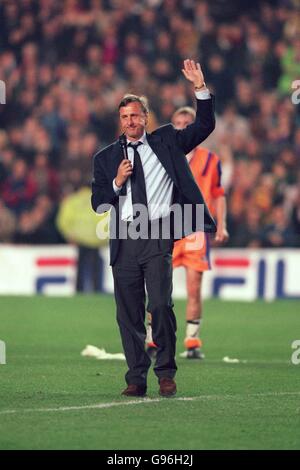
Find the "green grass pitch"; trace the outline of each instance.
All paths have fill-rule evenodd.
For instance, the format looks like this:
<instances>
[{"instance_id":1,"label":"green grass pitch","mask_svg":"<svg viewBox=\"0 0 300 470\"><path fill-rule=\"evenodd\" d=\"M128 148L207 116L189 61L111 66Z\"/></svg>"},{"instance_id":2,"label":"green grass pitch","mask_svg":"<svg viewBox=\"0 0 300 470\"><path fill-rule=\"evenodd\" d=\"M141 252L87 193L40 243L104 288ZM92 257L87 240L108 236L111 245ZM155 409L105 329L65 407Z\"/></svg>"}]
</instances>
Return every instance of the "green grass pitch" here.
<instances>
[{"instance_id":1,"label":"green grass pitch","mask_svg":"<svg viewBox=\"0 0 300 470\"><path fill-rule=\"evenodd\" d=\"M69 298L25 297L0 297L0 339L5 341L7 350L7 365L0 365L0 449L106 449L113 450L134 449L171 450L206 449L300 449L300 365L293 365L291 361L293 340L300 339L300 322L299 301L289 301L241 303L213 300L205 302L205 315L202 335L206 357L203 362L178 358L177 397L169 399L159 397L157 381L151 369L149 375L147 399L132 399L120 396L124 384L125 363L120 361L101 361L80 356L81 350L88 344L104 348L109 352L122 352L115 314L113 297L92 295ZM178 323L178 353L183 350L185 302L177 301L175 307ZM246 361L234 364L222 362L224 355Z\"/></svg>"}]
</instances>

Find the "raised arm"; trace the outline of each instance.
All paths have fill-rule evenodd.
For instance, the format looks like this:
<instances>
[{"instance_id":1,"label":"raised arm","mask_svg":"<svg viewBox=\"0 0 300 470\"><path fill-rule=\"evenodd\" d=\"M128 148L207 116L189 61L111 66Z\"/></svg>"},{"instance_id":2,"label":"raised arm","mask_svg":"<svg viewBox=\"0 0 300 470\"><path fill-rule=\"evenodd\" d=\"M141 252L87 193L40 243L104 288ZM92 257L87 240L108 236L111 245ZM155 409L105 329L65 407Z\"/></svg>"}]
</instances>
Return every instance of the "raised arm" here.
<instances>
[{"instance_id":1,"label":"raised arm","mask_svg":"<svg viewBox=\"0 0 300 470\"><path fill-rule=\"evenodd\" d=\"M201 69L200 63L195 63L193 60L187 59L185 60L184 61L184 68L182 69L183 75L184 73L185 78L193 83L196 91L200 91L206 89L206 85L204 79L203 73Z\"/></svg>"},{"instance_id":2,"label":"raised arm","mask_svg":"<svg viewBox=\"0 0 300 470\"><path fill-rule=\"evenodd\" d=\"M210 93L206 86L200 64L193 61L193 60L188 59L184 61L184 67L182 71L186 79L193 83L196 97L197 99L197 108L195 121L184 129L176 131L176 138L179 146L181 147L185 154L187 154L208 137L215 127L214 104L214 98Z\"/></svg>"}]
</instances>

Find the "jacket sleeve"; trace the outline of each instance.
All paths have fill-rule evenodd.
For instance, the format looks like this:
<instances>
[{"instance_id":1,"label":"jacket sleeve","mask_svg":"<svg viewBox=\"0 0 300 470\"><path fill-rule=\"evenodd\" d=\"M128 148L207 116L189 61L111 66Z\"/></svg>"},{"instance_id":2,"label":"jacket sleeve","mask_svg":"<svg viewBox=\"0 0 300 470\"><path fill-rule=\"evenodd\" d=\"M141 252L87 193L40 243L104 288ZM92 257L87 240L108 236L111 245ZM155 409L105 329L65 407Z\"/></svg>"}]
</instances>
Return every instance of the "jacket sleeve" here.
<instances>
[{"instance_id":1,"label":"jacket sleeve","mask_svg":"<svg viewBox=\"0 0 300 470\"><path fill-rule=\"evenodd\" d=\"M203 141L208 137L215 127L214 102L214 97L212 94L210 99L202 100L197 100L197 109L195 121L184 129L180 130L175 130L175 135L177 143L186 155L191 151Z\"/></svg>"},{"instance_id":2,"label":"jacket sleeve","mask_svg":"<svg viewBox=\"0 0 300 470\"><path fill-rule=\"evenodd\" d=\"M91 202L93 210L98 213L102 213L108 211L110 207L115 205L118 201L118 197L114 191L113 186L113 182L107 177L107 173L105 171L105 165L104 167L105 160L104 156L100 154L95 154L93 165L93 170L92 191Z\"/></svg>"}]
</instances>

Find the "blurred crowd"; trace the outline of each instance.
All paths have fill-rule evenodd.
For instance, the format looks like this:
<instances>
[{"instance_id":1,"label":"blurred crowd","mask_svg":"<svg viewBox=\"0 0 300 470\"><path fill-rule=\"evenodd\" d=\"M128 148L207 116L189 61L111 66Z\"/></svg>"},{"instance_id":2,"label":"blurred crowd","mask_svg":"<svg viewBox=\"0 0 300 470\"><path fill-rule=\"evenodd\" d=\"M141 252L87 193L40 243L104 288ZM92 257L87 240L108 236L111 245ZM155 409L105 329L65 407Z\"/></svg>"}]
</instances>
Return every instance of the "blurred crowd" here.
<instances>
[{"instance_id":1,"label":"blurred crowd","mask_svg":"<svg viewBox=\"0 0 300 470\"><path fill-rule=\"evenodd\" d=\"M113 141L119 135L117 105L126 92L147 95L151 109L150 130L169 121L178 106L193 105L195 100L192 87L184 78L181 71L183 58L193 58L201 63L209 89L216 95L217 126L214 132L203 145L216 152L221 158L228 203L229 246L248 247L267 247L300 246L300 105L292 102L293 82L300 79L300 2L296 0L260 1L244 2L235 0L0 0L0 79L6 83L6 104L0 105L0 242L31 243L58 243L65 242L55 223L58 208L64 198L91 183L92 157L95 152Z\"/></svg>"}]
</instances>

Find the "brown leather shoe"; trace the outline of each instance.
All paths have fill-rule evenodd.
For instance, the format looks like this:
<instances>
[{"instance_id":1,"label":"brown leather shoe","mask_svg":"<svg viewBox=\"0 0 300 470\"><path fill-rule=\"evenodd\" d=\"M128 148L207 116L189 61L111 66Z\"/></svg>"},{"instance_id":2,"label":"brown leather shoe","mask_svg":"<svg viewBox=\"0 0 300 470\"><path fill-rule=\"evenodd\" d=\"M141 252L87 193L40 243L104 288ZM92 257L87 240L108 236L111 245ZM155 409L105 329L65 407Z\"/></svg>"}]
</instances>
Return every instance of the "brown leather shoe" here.
<instances>
[{"instance_id":1,"label":"brown leather shoe","mask_svg":"<svg viewBox=\"0 0 300 470\"><path fill-rule=\"evenodd\" d=\"M138 385L134 384L129 384L127 388L126 389L122 391L121 395L123 395L131 397L141 397L145 396L147 391L147 387L145 386Z\"/></svg>"},{"instance_id":2,"label":"brown leather shoe","mask_svg":"<svg viewBox=\"0 0 300 470\"><path fill-rule=\"evenodd\" d=\"M170 397L175 395L177 390L176 388L176 384L174 380L170 378L164 377L159 379L159 387L160 385L159 394L162 396L166 397Z\"/></svg>"}]
</instances>

